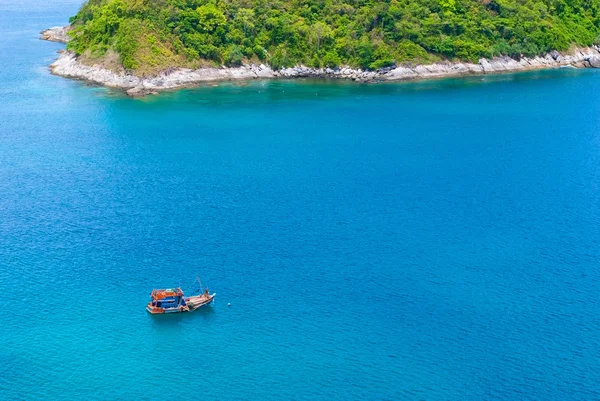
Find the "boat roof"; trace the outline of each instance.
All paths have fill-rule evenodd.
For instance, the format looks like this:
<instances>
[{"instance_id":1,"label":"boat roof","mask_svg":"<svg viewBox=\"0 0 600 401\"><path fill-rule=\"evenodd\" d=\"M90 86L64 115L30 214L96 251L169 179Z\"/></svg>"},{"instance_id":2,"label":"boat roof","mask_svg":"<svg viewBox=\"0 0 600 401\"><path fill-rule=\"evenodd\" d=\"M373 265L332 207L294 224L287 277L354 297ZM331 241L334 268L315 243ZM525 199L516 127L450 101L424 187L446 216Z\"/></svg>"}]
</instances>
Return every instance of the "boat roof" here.
<instances>
[{"instance_id":1,"label":"boat roof","mask_svg":"<svg viewBox=\"0 0 600 401\"><path fill-rule=\"evenodd\" d=\"M151 296L154 299L162 299L170 297L183 296L184 294L181 288L173 288L169 289L156 289L152 291Z\"/></svg>"}]
</instances>

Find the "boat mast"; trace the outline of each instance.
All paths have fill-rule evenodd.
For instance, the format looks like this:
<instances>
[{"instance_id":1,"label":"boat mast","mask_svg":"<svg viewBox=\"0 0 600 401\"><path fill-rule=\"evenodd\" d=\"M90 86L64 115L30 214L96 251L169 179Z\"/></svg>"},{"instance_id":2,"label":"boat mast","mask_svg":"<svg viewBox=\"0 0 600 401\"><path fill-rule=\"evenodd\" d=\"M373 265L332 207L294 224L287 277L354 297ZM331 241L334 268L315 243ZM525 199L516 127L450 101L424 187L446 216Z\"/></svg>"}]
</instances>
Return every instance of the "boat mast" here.
<instances>
[{"instance_id":1,"label":"boat mast","mask_svg":"<svg viewBox=\"0 0 600 401\"><path fill-rule=\"evenodd\" d=\"M199 277L200 276L196 276L197 281L199 282L200 288L200 293L204 292L203 291L203 285Z\"/></svg>"}]
</instances>

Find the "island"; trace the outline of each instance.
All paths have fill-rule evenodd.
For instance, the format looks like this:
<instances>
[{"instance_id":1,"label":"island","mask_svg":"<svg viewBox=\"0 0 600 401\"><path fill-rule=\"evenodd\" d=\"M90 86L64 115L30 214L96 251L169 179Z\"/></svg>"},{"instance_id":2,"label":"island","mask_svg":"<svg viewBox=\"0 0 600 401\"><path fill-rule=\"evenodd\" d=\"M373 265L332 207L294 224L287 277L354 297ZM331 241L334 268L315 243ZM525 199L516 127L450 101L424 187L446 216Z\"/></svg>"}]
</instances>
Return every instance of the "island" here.
<instances>
[{"instance_id":1,"label":"island","mask_svg":"<svg viewBox=\"0 0 600 401\"><path fill-rule=\"evenodd\" d=\"M129 95L140 96L164 90L191 86L208 81L268 78L316 77L348 79L361 82L375 82L495 73L567 66L600 68L600 0L238 0L88 0L66 26L42 31L42 39L68 43L51 67L52 73L125 90Z\"/></svg>"}]
</instances>

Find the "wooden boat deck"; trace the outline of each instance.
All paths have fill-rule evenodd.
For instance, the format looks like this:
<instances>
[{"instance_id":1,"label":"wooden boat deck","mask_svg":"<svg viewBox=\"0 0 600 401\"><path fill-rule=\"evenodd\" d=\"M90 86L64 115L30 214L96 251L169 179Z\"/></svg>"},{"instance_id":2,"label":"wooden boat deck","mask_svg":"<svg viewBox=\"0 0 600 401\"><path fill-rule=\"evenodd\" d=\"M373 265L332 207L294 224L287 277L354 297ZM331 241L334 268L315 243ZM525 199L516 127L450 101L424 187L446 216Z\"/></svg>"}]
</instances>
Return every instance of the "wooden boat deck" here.
<instances>
[{"instance_id":1,"label":"wooden boat deck","mask_svg":"<svg viewBox=\"0 0 600 401\"><path fill-rule=\"evenodd\" d=\"M214 294L205 294L193 296L186 298L186 302L188 307L192 310L196 309L200 307L208 304L212 302L216 294L212 293Z\"/></svg>"}]
</instances>

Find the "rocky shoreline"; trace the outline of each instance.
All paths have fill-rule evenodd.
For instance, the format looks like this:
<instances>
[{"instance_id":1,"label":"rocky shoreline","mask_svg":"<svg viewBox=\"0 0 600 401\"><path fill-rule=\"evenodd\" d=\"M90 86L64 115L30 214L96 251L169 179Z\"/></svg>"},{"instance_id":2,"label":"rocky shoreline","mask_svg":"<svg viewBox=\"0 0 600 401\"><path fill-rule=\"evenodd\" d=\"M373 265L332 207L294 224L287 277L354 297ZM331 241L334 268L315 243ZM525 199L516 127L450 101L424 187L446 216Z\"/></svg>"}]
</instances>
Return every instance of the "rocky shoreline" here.
<instances>
[{"instance_id":1,"label":"rocky shoreline","mask_svg":"<svg viewBox=\"0 0 600 401\"><path fill-rule=\"evenodd\" d=\"M274 70L264 64L258 65L251 64L238 67L204 68L196 69L173 68L152 77L138 77L123 71L115 72L98 65L89 66L80 62L74 53L63 50L56 61L50 66L52 73L60 76L84 80L109 87L121 89L131 96L143 96L161 91L193 86L206 82L217 81L285 78L321 78L344 79L363 82L401 81L405 80L428 79L483 74L512 72L562 67L591 68L600 68L600 46L594 46L585 48L575 48L568 52L561 53L554 51L542 57L514 59L507 57L499 57L491 59L480 59L478 63L442 62L425 65L403 65L381 69L376 71L365 71L348 67L336 68L313 68L302 66ZM69 39L68 33L69 27L55 27L42 32L41 39L66 43Z\"/></svg>"}]
</instances>

